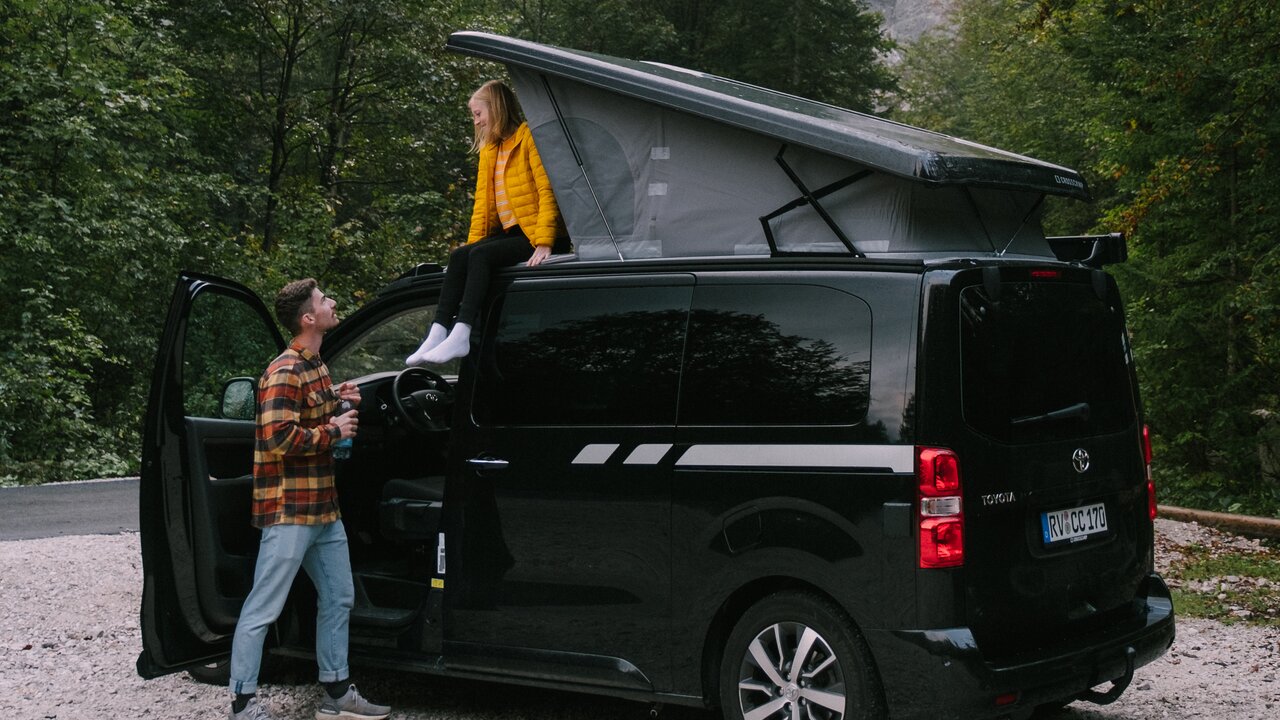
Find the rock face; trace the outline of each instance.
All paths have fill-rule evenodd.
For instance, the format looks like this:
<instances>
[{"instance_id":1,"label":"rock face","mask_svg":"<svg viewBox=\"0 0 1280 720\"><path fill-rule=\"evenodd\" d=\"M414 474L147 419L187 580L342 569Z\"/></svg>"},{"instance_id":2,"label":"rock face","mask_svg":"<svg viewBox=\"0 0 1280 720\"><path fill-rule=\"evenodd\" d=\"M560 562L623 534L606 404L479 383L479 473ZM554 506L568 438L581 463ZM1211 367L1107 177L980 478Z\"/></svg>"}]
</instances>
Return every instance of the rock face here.
<instances>
[{"instance_id":1,"label":"rock face","mask_svg":"<svg viewBox=\"0 0 1280 720\"><path fill-rule=\"evenodd\" d=\"M957 0L863 0L871 10L881 13L884 18L884 26L890 37L904 45L913 42L925 32L945 22L948 14Z\"/></svg>"}]
</instances>

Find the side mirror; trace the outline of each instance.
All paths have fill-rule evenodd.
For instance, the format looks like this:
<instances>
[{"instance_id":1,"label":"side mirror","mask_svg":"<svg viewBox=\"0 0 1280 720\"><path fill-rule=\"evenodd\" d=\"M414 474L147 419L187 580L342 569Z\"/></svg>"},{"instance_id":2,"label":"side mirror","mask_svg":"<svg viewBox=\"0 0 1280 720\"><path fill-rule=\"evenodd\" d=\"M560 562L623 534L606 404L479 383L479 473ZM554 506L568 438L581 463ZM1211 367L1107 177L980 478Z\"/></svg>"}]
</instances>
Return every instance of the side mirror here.
<instances>
[{"instance_id":1,"label":"side mirror","mask_svg":"<svg viewBox=\"0 0 1280 720\"><path fill-rule=\"evenodd\" d=\"M257 407L256 397L256 380L249 377L236 377L224 382L220 405L220 416L225 419L242 420L255 420Z\"/></svg>"}]
</instances>

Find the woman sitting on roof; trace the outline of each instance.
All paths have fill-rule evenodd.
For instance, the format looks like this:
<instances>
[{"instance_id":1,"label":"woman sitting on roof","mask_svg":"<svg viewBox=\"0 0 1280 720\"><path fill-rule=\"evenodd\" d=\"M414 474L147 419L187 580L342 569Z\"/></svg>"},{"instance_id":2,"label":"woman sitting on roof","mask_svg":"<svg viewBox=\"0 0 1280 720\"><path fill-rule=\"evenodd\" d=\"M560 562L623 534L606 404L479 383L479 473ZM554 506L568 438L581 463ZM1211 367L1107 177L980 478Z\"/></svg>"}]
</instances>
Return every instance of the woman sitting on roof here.
<instances>
[{"instance_id":1,"label":"woman sitting on roof","mask_svg":"<svg viewBox=\"0 0 1280 720\"><path fill-rule=\"evenodd\" d=\"M550 184L527 123L521 121L517 99L509 87L497 80L484 83L469 100L475 131L472 151L479 153L479 169L468 241L451 253L433 324L419 348L405 360L407 365L438 364L465 356L469 352L471 331L487 291L492 272L499 267L525 262L530 267L540 264L553 253L567 249L567 237Z\"/></svg>"}]
</instances>

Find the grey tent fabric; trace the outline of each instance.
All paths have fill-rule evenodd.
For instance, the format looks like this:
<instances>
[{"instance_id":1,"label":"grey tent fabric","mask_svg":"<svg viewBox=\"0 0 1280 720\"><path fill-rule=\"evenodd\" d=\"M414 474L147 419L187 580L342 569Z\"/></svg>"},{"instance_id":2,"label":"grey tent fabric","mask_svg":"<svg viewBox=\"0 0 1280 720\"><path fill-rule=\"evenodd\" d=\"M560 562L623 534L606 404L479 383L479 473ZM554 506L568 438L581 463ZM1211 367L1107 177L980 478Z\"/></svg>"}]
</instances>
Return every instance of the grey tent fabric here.
<instances>
[{"instance_id":1,"label":"grey tent fabric","mask_svg":"<svg viewBox=\"0 0 1280 720\"><path fill-rule=\"evenodd\" d=\"M579 259L598 259L811 253L890 255L930 253L1052 255L1040 225L1040 203L1053 182L1068 188L1055 194L1088 194L1074 172L1027 158L747 86L737 97L723 99L740 114L750 112L753 98L766 97L773 107L760 106L760 124L718 118L705 79L718 91L738 86L730 81L663 66L657 91L643 93L611 84L610 76L583 78L574 63L625 64L618 72L634 73L648 65L475 33L458 33L449 43L480 41L486 52L456 48L505 61L549 176ZM828 122L816 148L777 120L779 110L806 103L870 126L858 127ZM801 186L814 195L835 228L805 198ZM686 92L707 107L694 113L682 100ZM919 168L905 173L903 159L914 157ZM853 157L864 147L874 148L862 163ZM679 81L685 77L703 79L684 88ZM886 137L869 138L868 131L883 130ZM901 148L914 140L922 146Z\"/></svg>"},{"instance_id":2,"label":"grey tent fabric","mask_svg":"<svg viewBox=\"0 0 1280 720\"><path fill-rule=\"evenodd\" d=\"M449 49L501 62L509 67L523 67L549 77L560 77L622 95L851 160L896 176L931 184L994 187L1088 199L1090 194L1083 178L1073 170L1017 154L876 117L706 74L661 64L628 60L478 32L453 33L446 44Z\"/></svg>"}]
</instances>

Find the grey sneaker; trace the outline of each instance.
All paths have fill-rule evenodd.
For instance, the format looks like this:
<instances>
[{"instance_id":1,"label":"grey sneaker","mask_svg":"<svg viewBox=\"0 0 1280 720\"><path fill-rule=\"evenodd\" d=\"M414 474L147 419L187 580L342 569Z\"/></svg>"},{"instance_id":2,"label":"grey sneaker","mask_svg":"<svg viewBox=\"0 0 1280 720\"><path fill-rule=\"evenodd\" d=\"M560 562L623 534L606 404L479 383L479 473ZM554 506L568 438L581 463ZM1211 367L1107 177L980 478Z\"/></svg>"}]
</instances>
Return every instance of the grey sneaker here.
<instances>
[{"instance_id":1,"label":"grey sneaker","mask_svg":"<svg viewBox=\"0 0 1280 720\"><path fill-rule=\"evenodd\" d=\"M231 711L229 715L230 720L272 720L271 715L264 706L259 703L256 697L249 700L244 710L238 713Z\"/></svg>"},{"instance_id":2,"label":"grey sneaker","mask_svg":"<svg viewBox=\"0 0 1280 720\"><path fill-rule=\"evenodd\" d=\"M389 706L376 705L365 700L359 693L353 683L344 695L336 700L329 697L325 694L322 704L315 714L316 720L382 720L390 714L391 710Z\"/></svg>"}]
</instances>

